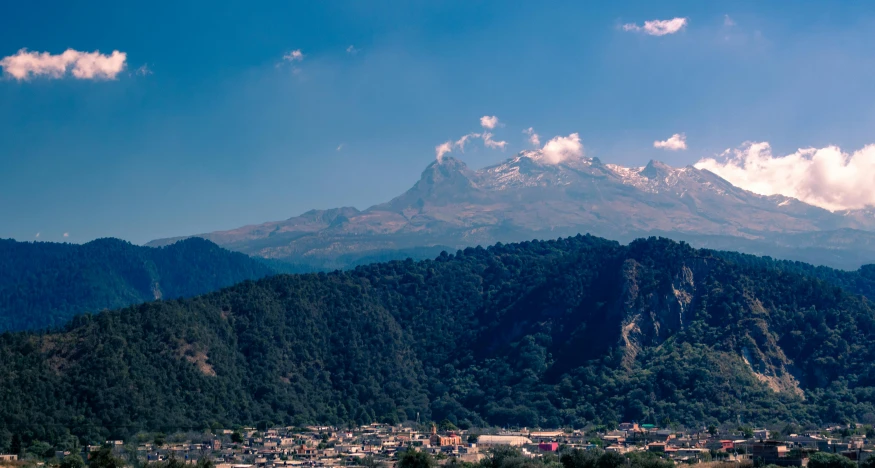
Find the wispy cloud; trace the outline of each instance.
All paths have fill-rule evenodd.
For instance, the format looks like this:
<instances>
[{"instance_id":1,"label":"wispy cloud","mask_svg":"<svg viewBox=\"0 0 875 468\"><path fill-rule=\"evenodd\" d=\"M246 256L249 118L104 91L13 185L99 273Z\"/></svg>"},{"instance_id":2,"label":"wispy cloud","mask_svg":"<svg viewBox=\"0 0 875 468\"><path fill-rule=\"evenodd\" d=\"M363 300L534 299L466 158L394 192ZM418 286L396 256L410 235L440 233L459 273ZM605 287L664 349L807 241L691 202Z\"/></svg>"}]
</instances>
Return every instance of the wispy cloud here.
<instances>
[{"instance_id":1,"label":"wispy cloud","mask_svg":"<svg viewBox=\"0 0 875 468\"><path fill-rule=\"evenodd\" d=\"M506 141L495 140L493 133L487 131L482 132L473 132L466 134L454 141L447 141L435 147L437 161L441 161L443 156L455 149L464 152L466 145L473 139L481 139L487 148L498 149L505 149L507 145ZM493 129L500 125L497 116L484 116L480 118L480 125L485 129Z\"/></svg>"},{"instance_id":2,"label":"wispy cloud","mask_svg":"<svg viewBox=\"0 0 875 468\"><path fill-rule=\"evenodd\" d=\"M481 134L485 146L492 148L504 149L508 143L505 141L499 141L493 140L493 134L489 132L485 132Z\"/></svg>"},{"instance_id":3,"label":"wispy cloud","mask_svg":"<svg viewBox=\"0 0 875 468\"><path fill-rule=\"evenodd\" d=\"M342 143L337 146L336 151L341 151L343 149L344 145L343 143Z\"/></svg>"},{"instance_id":4,"label":"wispy cloud","mask_svg":"<svg viewBox=\"0 0 875 468\"><path fill-rule=\"evenodd\" d=\"M135 75L140 76L145 76L152 75L153 71L146 65L141 65L143 66L138 67L134 72Z\"/></svg>"},{"instance_id":5,"label":"wispy cloud","mask_svg":"<svg viewBox=\"0 0 875 468\"><path fill-rule=\"evenodd\" d=\"M41 234L42 233L38 232L35 234L35 238L39 238Z\"/></svg>"},{"instance_id":6,"label":"wispy cloud","mask_svg":"<svg viewBox=\"0 0 875 468\"><path fill-rule=\"evenodd\" d=\"M347 54L354 55L361 51L360 50L360 49L355 48L354 45L349 45L346 49Z\"/></svg>"},{"instance_id":7,"label":"wispy cloud","mask_svg":"<svg viewBox=\"0 0 875 468\"><path fill-rule=\"evenodd\" d=\"M686 135L681 133L679 134L674 134L669 138L665 140L661 141L658 140L653 142L653 147L655 148L664 149L672 151L685 150L687 149L686 140Z\"/></svg>"},{"instance_id":8,"label":"wispy cloud","mask_svg":"<svg viewBox=\"0 0 875 468\"><path fill-rule=\"evenodd\" d=\"M6 73L19 81L28 80L35 77L43 77L59 79L67 76L68 71L75 79L98 80L113 80L125 68L127 55L123 52L114 51L110 54L102 54L98 51L90 52L83 52L72 49L68 49L60 54L51 54L47 52L32 52L22 48L16 54L0 59L0 65Z\"/></svg>"},{"instance_id":9,"label":"wispy cloud","mask_svg":"<svg viewBox=\"0 0 875 468\"><path fill-rule=\"evenodd\" d=\"M831 210L857 209L875 205L875 185L871 174L875 174L875 144L868 145L852 153L846 153L836 146L800 149L790 155L774 155L768 142L749 142L737 149L727 150L718 157L702 159L694 167L711 171L737 186L755 193L766 195L778 194L798 199L809 204Z\"/></svg>"},{"instance_id":10,"label":"wispy cloud","mask_svg":"<svg viewBox=\"0 0 875 468\"><path fill-rule=\"evenodd\" d=\"M68 232L64 232L63 235L64 238L68 238L69 237L69 233Z\"/></svg>"},{"instance_id":11,"label":"wispy cloud","mask_svg":"<svg viewBox=\"0 0 875 468\"><path fill-rule=\"evenodd\" d=\"M623 24L622 29L625 31L639 32L654 36L662 36L676 33L683 29L688 23L688 18L677 17L669 20L657 20L645 21L642 27L634 23Z\"/></svg>"},{"instance_id":12,"label":"wispy cloud","mask_svg":"<svg viewBox=\"0 0 875 468\"><path fill-rule=\"evenodd\" d=\"M723 23L725 27L731 27L736 25L735 21L727 14L725 15L724 16L724 21Z\"/></svg>"},{"instance_id":13,"label":"wispy cloud","mask_svg":"<svg viewBox=\"0 0 875 468\"><path fill-rule=\"evenodd\" d=\"M289 62L300 62L304 60L304 55L300 49L297 49L287 53L283 56L283 60Z\"/></svg>"},{"instance_id":14,"label":"wispy cloud","mask_svg":"<svg viewBox=\"0 0 875 468\"><path fill-rule=\"evenodd\" d=\"M530 144L536 147L540 147L540 140L539 136L533 129L533 127L529 127L529 128L522 131L529 136L528 140Z\"/></svg>"},{"instance_id":15,"label":"wispy cloud","mask_svg":"<svg viewBox=\"0 0 875 468\"><path fill-rule=\"evenodd\" d=\"M482 134L478 133L470 133L463 136L454 142L453 146L457 148L464 153L464 148L468 141L473 138L480 138Z\"/></svg>"}]
</instances>

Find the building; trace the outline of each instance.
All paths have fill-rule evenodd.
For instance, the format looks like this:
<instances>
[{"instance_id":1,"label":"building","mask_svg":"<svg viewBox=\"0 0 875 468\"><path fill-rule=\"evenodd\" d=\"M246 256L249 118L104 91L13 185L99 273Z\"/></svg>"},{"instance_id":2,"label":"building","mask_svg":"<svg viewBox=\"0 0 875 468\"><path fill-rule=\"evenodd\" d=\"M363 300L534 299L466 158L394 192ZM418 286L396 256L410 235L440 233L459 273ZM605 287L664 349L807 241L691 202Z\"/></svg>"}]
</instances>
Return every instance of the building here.
<instances>
[{"instance_id":1,"label":"building","mask_svg":"<svg viewBox=\"0 0 875 468\"><path fill-rule=\"evenodd\" d=\"M538 448L540 451L551 452L557 452L560 445L556 442L542 442L538 444Z\"/></svg>"},{"instance_id":2,"label":"building","mask_svg":"<svg viewBox=\"0 0 875 468\"><path fill-rule=\"evenodd\" d=\"M436 427L432 425L432 434L430 438L430 445L433 447L443 447L456 446L461 445L461 436L451 432L447 435L443 435L437 434Z\"/></svg>"},{"instance_id":3,"label":"building","mask_svg":"<svg viewBox=\"0 0 875 468\"><path fill-rule=\"evenodd\" d=\"M667 448L667 444L663 442L658 442L654 443L651 443L647 445L647 450L648 452L657 453L665 453Z\"/></svg>"},{"instance_id":4,"label":"building","mask_svg":"<svg viewBox=\"0 0 875 468\"><path fill-rule=\"evenodd\" d=\"M511 446L518 447L533 443L529 438L523 436L505 435L480 435L477 441L478 445L485 446Z\"/></svg>"},{"instance_id":5,"label":"building","mask_svg":"<svg viewBox=\"0 0 875 468\"><path fill-rule=\"evenodd\" d=\"M837 451L831 446L837 441L834 439L827 438L817 435L793 435L785 439L789 442L792 443L794 447L799 448L812 449L820 451L833 453Z\"/></svg>"},{"instance_id":6,"label":"building","mask_svg":"<svg viewBox=\"0 0 875 468\"><path fill-rule=\"evenodd\" d=\"M688 447L676 449L672 455L672 458L676 460L689 462L696 461L702 461L709 457L710 457L710 450L703 448Z\"/></svg>"},{"instance_id":7,"label":"building","mask_svg":"<svg viewBox=\"0 0 875 468\"><path fill-rule=\"evenodd\" d=\"M755 442L751 444L751 454L754 461L760 461L764 464L774 464L780 466L805 466L807 459L800 458L790 458L788 446L784 442L769 440L759 442Z\"/></svg>"}]
</instances>

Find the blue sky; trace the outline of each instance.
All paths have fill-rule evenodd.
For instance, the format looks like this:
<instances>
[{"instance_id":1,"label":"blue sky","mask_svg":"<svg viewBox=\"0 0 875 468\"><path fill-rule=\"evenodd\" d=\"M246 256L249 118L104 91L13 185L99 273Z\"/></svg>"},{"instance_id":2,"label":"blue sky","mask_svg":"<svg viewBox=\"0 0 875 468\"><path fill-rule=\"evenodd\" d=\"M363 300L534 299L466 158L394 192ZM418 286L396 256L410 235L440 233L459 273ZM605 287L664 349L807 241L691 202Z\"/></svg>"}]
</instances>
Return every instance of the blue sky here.
<instances>
[{"instance_id":1,"label":"blue sky","mask_svg":"<svg viewBox=\"0 0 875 468\"><path fill-rule=\"evenodd\" d=\"M67 50L126 54L125 68L110 79L78 79L70 73L18 80L7 71L0 80L0 238L80 242L111 235L139 243L160 237L196 233L291 217L310 209L352 205L361 208L385 201L409 188L435 156L435 145L480 129L480 116L498 116L494 137L508 144L503 150L474 145L458 156L474 168L496 163L529 146L522 130L532 126L542 139L578 132L587 155L623 165L644 165L651 157L675 165L691 164L751 141L766 142L779 154L834 145L851 152L873 142L875 88L871 85L875 62L875 5L864 2L758 2L508 2L504 1L384 2L255 2L152 2L28 2L8 2L0 8L0 57L15 56L21 48L58 55ZM676 33L657 36L622 28L626 24L686 17L686 25ZM686 135L686 151L669 151L652 146L678 132ZM282 60L295 49L304 54L302 60Z\"/></svg>"}]
</instances>

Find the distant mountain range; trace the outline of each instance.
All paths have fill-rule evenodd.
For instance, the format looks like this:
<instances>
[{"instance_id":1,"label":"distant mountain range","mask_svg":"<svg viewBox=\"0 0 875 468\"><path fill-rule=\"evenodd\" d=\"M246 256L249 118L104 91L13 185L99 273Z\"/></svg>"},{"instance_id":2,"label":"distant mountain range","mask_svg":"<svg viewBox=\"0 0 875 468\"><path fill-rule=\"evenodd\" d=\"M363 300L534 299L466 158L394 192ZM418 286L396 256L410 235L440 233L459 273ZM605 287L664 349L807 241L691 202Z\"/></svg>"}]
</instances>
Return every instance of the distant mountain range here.
<instances>
[{"instance_id":1,"label":"distant mountain range","mask_svg":"<svg viewBox=\"0 0 875 468\"><path fill-rule=\"evenodd\" d=\"M850 269L875 261L875 215L870 209L834 213L785 196L760 196L735 186L711 172L689 166L677 169L656 161L638 169L603 163L597 158L576 158L555 164L545 160L539 152L524 152L502 163L474 171L459 160L447 156L429 165L412 188L390 201L361 211L351 207L311 211L291 219L196 235L231 250L299 265L303 268L334 268L409 256L417 258L433 257L443 250L451 251L470 246L588 233L626 242L638 237L661 235L689 242L695 246L773 256ZM154 240L148 246L165 246L185 237Z\"/></svg>"},{"instance_id":2,"label":"distant mountain range","mask_svg":"<svg viewBox=\"0 0 875 468\"><path fill-rule=\"evenodd\" d=\"M821 425L851 421L875 423L875 313L872 302L853 293L871 294L875 280L872 267L853 273L730 253L716 253L657 238L638 240L627 246L590 236L472 248L420 262L395 261L328 273L272 276L189 299L159 301L75 319L64 328L47 334L0 333L0 374L8 391L0 390L0 451L7 449L12 433L43 441L66 440L72 434L90 442L127 437L141 431L173 431L240 424L289 425L448 420L460 426L582 427L631 421L699 427L720 423Z\"/></svg>"},{"instance_id":3,"label":"distant mountain range","mask_svg":"<svg viewBox=\"0 0 875 468\"><path fill-rule=\"evenodd\" d=\"M261 262L236 252L231 252L203 239L193 238L159 249L133 245L117 239L99 239L82 245L40 242L20 242L0 239L0 331L44 328L64 325L76 314L114 309L157 299L195 296L250 279L258 279L277 271Z\"/></svg>"}]
</instances>

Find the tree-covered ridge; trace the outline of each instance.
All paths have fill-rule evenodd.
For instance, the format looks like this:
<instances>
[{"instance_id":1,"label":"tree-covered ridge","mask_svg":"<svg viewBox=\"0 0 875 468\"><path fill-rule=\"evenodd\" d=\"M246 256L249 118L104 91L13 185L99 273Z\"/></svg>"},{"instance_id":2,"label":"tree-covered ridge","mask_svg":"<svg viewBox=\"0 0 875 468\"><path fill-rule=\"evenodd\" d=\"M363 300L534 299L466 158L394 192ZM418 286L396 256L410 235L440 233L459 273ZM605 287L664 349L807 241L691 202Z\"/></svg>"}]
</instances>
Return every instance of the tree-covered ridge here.
<instances>
[{"instance_id":1,"label":"tree-covered ridge","mask_svg":"<svg viewBox=\"0 0 875 468\"><path fill-rule=\"evenodd\" d=\"M796 422L803 425L852 420L875 423L875 313L868 301L821 280L769 267L743 266L666 239L642 239L627 246L588 235L570 238L468 249L426 261L397 261L359 267L350 271L269 277L191 299L162 301L75 319L63 332L43 334L7 334L0 337L0 374L9 381L0 390L0 442L24 430L43 441L62 436L66 429L95 440L143 429L157 430L266 422L278 424L373 422L421 419L448 420L460 426L489 424L551 427L617 423L626 420L682 424Z\"/></svg>"},{"instance_id":2,"label":"tree-covered ridge","mask_svg":"<svg viewBox=\"0 0 875 468\"><path fill-rule=\"evenodd\" d=\"M261 278L273 272L271 268L242 254L230 252L202 239L190 239L162 248L139 247L119 239L98 239L83 245L39 242L31 243L0 239L0 331L60 327L77 314L118 308L159 298L189 297L205 293L249 279Z\"/></svg>"},{"instance_id":3,"label":"tree-covered ridge","mask_svg":"<svg viewBox=\"0 0 875 468\"><path fill-rule=\"evenodd\" d=\"M870 264L864 265L857 270L851 271L831 268L824 266L817 266L797 261L774 259L770 257L760 257L736 252L720 251L713 251L712 254L728 261L744 267L757 269L764 268L770 268L817 278L840 287L848 292L861 295L871 299L875 299L875 265Z\"/></svg>"}]
</instances>

